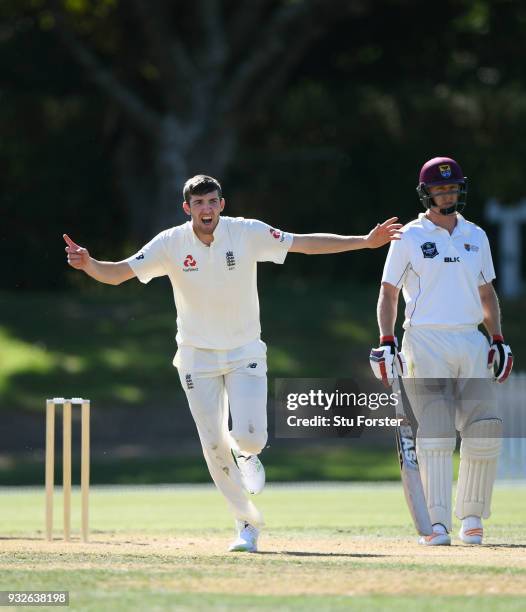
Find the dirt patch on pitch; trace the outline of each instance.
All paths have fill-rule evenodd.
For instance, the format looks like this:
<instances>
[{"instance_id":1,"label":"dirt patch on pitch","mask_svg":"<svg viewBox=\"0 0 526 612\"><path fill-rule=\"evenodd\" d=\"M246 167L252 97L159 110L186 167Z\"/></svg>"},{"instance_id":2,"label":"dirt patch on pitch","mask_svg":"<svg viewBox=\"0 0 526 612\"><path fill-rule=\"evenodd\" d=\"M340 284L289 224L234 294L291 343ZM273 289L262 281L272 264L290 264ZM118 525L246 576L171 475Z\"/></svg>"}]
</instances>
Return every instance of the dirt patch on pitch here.
<instances>
[{"instance_id":1,"label":"dirt patch on pitch","mask_svg":"<svg viewBox=\"0 0 526 612\"><path fill-rule=\"evenodd\" d=\"M188 592L247 593L266 595L332 594L336 595L391 594L489 595L498 594L526 595L526 544L491 544L481 547L454 546L421 548L411 539L394 539L363 537L310 537L303 535L284 537L267 533L261 538L259 554L225 553L230 538L224 535L172 537L94 533L90 543L15 539L0 539L0 570L87 570L106 569L116 573L110 580L128 583L136 587L146 586L143 571L148 570L148 587Z\"/></svg>"}]
</instances>

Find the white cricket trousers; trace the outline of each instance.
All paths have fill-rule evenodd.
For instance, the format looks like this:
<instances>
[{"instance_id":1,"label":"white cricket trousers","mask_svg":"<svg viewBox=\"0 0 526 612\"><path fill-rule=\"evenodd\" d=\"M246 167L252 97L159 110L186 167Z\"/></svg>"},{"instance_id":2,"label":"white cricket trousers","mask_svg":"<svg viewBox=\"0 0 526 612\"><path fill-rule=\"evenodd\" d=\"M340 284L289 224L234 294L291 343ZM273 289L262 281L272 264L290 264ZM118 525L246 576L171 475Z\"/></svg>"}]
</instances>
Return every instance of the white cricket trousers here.
<instances>
[{"instance_id":1,"label":"white cricket trousers","mask_svg":"<svg viewBox=\"0 0 526 612\"><path fill-rule=\"evenodd\" d=\"M496 403L495 389L491 371L487 369L488 342L481 332L474 328L466 329L451 328L447 329L416 327L407 329L404 335L402 349L408 363L409 377L404 381L418 425L416 447L427 505L432 523L442 523L449 532L452 527L452 484L453 472L452 457L456 442L456 429L462 438L455 515L461 519L470 516L489 518L492 494L501 442L502 426Z\"/></svg>"},{"instance_id":2,"label":"white cricket trousers","mask_svg":"<svg viewBox=\"0 0 526 612\"><path fill-rule=\"evenodd\" d=\"M232 455L232 448L244 454L259 454L266 444L267 438L267 391L266 360L265 356L239 360L229 364L223 362L216 371L199 371L195 358L190 360L181 359L178 369L180 380L187 397L191 413L196 424L206 462L213 481L225 498L236 519L247 521L254 526L263 525L263 518L260 512L248 497L241 480L241 476ZM232 428L229 432L229 412L231 417ZM200 350L194 349L194 356Z\"/></svg>"},{"instance_id":3,"label":"white cricket trousers","mask_svg":"<svg viewBox=\"0 0 526 612\"><path fill-rule=\"evenodd\" d=\"M489 344L484 335L478 329L413 327L405 331L402 344L402 352L406 358L408 369L408 378L422 379L459 379L465 383L474 379L480 380L479 389L485 391L477 397L457 403L452 411L452 406L442 403L440 394L428 403L417 400L411 402L418 423L419 437L455 437L457 429L461 434L472 423L478 420L499 418L497 410L494 386L491 382L491 373L487 367ZM408 380L405 387L410 392L411 386ZM484 383L481 379L487 379L488 383Z\"/></svg>"}]
</instances>

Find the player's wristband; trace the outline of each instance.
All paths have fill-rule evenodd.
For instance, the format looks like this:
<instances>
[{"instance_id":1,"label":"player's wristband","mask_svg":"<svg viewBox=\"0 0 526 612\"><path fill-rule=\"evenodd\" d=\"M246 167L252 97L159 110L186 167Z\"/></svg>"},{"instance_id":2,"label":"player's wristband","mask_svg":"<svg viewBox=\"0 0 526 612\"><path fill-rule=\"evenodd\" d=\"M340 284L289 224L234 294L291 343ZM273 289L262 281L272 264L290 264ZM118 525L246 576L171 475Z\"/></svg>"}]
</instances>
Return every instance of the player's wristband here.
<instances>
[{"instance_id":1,"label":"player's wristband","mask_svg":"<svg viewBox=\"0 0 526 612\"><path fill-rule=\"evenodd\" d=\"M504 338L502 335L498 335L496 334L492 336L492 341L495 342L499 342L504 343Z\"/></svg>"},{"instance_id":2,"label":"player's wristband","mask_svg":"<svg viewBox=\"0 0 526 612\"><path fill-rule=\"evenodd\" d=\"M380 336L380 346L385 346L385 345L397 347L398 346L398 342L396 336L392 335L390 336Z\"/></svg>"}]
</instances>

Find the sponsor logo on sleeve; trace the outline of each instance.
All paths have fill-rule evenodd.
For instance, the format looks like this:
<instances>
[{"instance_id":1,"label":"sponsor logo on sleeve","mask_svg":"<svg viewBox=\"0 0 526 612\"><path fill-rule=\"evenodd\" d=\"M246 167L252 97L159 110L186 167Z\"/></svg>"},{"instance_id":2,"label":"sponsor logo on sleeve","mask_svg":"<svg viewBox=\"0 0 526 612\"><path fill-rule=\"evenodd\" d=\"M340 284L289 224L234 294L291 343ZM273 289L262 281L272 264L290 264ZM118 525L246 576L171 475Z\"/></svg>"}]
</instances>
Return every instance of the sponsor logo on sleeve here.
<instances>
[{"instance_id":1,"label":"sponsor logo on sleeve","mask_svg":"<svg viewBox=\"0 0 526 612\"><path fill-rule=\"evenodd\" d=\"M285 238L285 236L284 232L282 232L273 228L270 228L270 233L275 239L281 241L279 242L283 242Z\"/></svg>"},{"instance_id":2,"label":"sponsor logo on sleeve","mask_svg":"<svg viewBox=\"0 0 526 612\"><path fill-rule=\"evenodd\" d=\"M423 253L424 258L432 258L436 257L439 253L436 246L436 243L432 242L426 242L421 245L421 249Z\"/></svg>"}]
</instances>

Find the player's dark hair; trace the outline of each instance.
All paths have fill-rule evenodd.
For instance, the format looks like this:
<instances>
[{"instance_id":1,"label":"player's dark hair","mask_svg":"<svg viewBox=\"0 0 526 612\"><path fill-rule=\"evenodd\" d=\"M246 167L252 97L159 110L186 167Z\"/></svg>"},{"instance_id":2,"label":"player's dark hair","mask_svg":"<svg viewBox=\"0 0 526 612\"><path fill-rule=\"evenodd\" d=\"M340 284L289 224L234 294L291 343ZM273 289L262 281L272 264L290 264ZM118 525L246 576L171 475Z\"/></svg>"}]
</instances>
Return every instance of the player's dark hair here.
<instances>
[{"instance_id":1,"label":"player's dark hair","mask_svg":"<svg viewBox=\"0 0 526 612\"><path fill-rule=\"evenodd\" d=\"M189 203L191 195L203 195L217 190L219 197L222 198L222 191L220 183L215 178L205 175L196 175L186 181L183 189L184 201Z\"/></svg>"}]
</instances>

